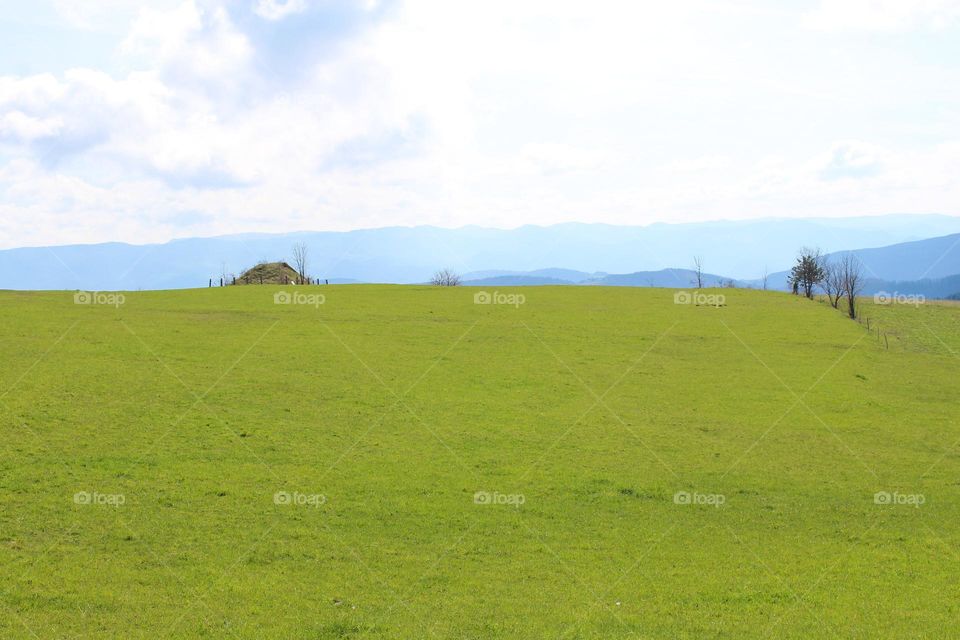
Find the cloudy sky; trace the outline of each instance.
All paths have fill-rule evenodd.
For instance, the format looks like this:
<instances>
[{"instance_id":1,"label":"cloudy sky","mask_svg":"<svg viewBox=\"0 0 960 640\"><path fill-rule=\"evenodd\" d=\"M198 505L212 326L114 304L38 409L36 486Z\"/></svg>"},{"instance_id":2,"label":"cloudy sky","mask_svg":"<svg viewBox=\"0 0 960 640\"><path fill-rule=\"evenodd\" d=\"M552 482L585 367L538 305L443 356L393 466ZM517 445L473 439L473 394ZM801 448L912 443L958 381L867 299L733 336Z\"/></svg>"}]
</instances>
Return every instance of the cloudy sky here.
<instances>
[{"instance_id":1,"label":"cloudy sky","mask_svg":"<svg viewBox=\"0 0 960 640\"><path fill-rule=\"evenodd\" d=\"M633 224L730 218L960 212L960 0L708 0L702 1L422 0L0 0L0 247L114 240L144 242L246 231L331 230L413 224L511 226L578 220Z\"/></svg>"}]
</instances>

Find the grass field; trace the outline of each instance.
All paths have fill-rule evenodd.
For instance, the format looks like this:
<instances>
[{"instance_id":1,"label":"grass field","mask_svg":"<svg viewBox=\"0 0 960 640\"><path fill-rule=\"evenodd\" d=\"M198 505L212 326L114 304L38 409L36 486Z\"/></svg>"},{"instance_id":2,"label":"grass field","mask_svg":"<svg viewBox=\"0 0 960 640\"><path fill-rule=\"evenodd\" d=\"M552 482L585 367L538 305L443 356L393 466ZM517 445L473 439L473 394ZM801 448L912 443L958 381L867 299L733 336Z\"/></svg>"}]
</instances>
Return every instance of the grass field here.
<instances>
[{"instance_id":1,"label":"grass field","mask_svg":"<svg viewBox=\"0 0 960 640\"><path fill-rule=\"evenodd\" d=\"M474 304L475 289L392 286L301 287L295 304L274 304L281 287L126 293L122 304L74 304L73 292L0 293L0 638L533 638L956 637L960 606L960 375L960 306L868 306L866 313L898 335L889 345L826 305L772 292L727 290L725 307L674 304L674 292L666 289L549 287L500 292L526 296L512 304Z\"/></svg>"}]
</instances>

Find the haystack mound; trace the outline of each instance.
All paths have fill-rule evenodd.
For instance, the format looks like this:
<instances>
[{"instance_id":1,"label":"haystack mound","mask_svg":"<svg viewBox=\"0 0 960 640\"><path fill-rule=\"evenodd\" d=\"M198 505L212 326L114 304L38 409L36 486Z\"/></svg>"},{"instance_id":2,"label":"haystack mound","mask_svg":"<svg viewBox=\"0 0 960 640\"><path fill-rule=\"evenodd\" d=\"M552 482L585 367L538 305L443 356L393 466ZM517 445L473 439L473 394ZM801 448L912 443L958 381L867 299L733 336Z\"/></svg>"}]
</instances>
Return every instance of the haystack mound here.
<instances>
[{"instance_id":1,"label":"haystack mound","mask_svg":"<svg viewBox=\"0 0 960 640\"><path fill-rule=\"evenodd\" d=\"M295 269L285 262L265 262L257 265L241 274L236 280L236 284L285 284L296 283L298 280L298 274Z\"/></svg>"}]
</instances>

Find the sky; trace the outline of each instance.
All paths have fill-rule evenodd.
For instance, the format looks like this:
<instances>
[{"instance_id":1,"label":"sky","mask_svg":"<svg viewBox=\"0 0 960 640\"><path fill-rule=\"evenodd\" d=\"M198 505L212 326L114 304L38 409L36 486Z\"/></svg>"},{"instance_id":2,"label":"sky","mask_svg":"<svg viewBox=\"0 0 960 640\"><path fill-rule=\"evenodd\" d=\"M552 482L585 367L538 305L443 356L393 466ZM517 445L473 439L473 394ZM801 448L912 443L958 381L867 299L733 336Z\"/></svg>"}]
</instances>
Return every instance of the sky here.
<instances>
[{"instance_id":1,"label":"sky","mask_svg":"<svg viewBox=\"0 0 960 640\"><path fill-rule=\"evenodd\" d=\"M678 0L674 1L448 0L0 0L0 248L112 241L143 243L232 233L348 229L408 225L512 227L573 221L626 224L776 217L824 217L917 213L960 213L960 0Z\"/></svg>"}]
</instances>

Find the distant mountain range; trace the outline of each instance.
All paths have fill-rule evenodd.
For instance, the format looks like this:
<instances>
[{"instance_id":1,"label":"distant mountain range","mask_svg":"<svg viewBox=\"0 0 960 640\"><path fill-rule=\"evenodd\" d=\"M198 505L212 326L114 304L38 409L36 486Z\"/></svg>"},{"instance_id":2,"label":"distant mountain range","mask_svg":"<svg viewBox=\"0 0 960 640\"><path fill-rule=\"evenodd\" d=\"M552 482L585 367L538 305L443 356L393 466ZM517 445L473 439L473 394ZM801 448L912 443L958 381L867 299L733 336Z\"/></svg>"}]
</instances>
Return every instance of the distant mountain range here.
<instances>
[{"instance_id":1,"label":"distant mountain range","mask_svg":"<svg viewBox=\"0 0 960 640\"><path fill-rule=\"evenodd\" d=\"M653 272L638 272L631 274L606 274L600 277L575 281L521 274L502 275L493 277L466 280L462 283L466 286L503 287L555 285L586 285L685 288L694 287L695 274L692 270L680 269L669 269ZM866 279L862 294L869 295L884 292L892 294L921 295L930 299L960 299L960 274L943 278L908 281L890 281L872 278ZM738 281L711 274L704 274L703 279L705 287L717 287L731 284L737 287L762 288L762 281ZM785 286L774 286L768 281L768 288L772 290L785 290Z\"/></svg>"},{"instance_id":2,"label":"distant mountain range","mask_svg":"<svg viewBox=\"0 0 960 640\"><path fill-rule=\"evenodd\" d=\"M897 244L885 247L849 251L860 259L869 275L881 279L919 280L925 278L941 278L960 273L960 233L922 240Z\"/></svg>"},{"instance_id":3,"label":"distant mountain range","mask_svg":"<svg viewBox=\"0 0 960 640\"><path fill-rule=\"evenodd\" d=\"M864 295L871 295L881 292L922 295L932 299L960 296L960 233L945 236L875 248L836 252L826 256L834 262L847 253L858 256L864 268L865 282ZM565 269L543 269L529 272L482 272L478 274L465 274L465 284L483 286L521 286L555 284L572 284L618 286L689 287L695 280L695 273L688 269L669 269L621 274L589 273ZM735 286L759 288L763 286L763 279L738 280L714 274L703 274L704 285L710 288L732 282ZM766 286L770 289L787 290L788 270L768 275Z\"/></svg>"},{"instance_id":4,"label":"distant mountain range","mask_svg":"<svg viewBox=\"0 0 960 640\"><path fill-rule=\"evenodd\" d=\"M932 299L957 299L960 295L960 274L939 279L927 279L912 281L887 281L871 279L867 280L864 292L865 296L883 292L891 294L920 295Z\"/></svg>"},{"instance_id":5,"label":"distant mountain range","mask_svg":"<svg viewBox=\"0 0 960 640\"><path fill-rule=\"evenodd\" d=\"M960 217L934 215L800 220L784 219L634 226L571 223L544 227L528 226L510 230L471 227L444 229L433 227L389 228L340 232L302 232L279 234L250 234L176 240L164 244L138 245L116 243L8 249L0 251L0 288L122 290L202 287L224 274L238 274L260 261L290 260L292 244L303 241L309 247L309 275L334 282L418 283L427 281L436 269L448 267L466 275L464 279L486 286L532 284L600 284L630 286L689 286L692 276L688 269L695 256L702 256L712 284L728 278L756 285L764 271L776 272L768 279L771 289L785 286L785 274L801 245L819 246L827 251L855 250L878 279L907 281L960 274L960 253L949 246L960 236ZM545 269L549 264L565 267Z\"/></svg>"},{"instance_id":6,"label":"distant mountain range","mask_svg":"<svg viewBox=\"0 0 960 640\"><path fill-rule=\"evenodd\" d=\"M463 280L481 284L496 281L508 281L513 282L515 286L522 284L576 284L609 275L605 273L589 273L571 269L551 268L526 271L492 270L470 272L462 275Z\"/></svg>"},{"instance_id":7,"label":"distant mountain range","mask_svg":"<svg viewBox=\"0 0 960 640\"><path fill-rule=\"evenodd\" d=\"M656 271L645 271L623 274L588 273L562 269L544 269L527 272L495 272L502 275L477 277L478 274L465 274L463 284L469 286L502 286L573 285L623 286L648 287L687 288L696 284L696 273L689 269L667 269ZM701 277L704 287L718 287L734 280L714 274L703 273Z\"/></svg>"},{"instance_id":8,"label":"distant mountain range","mask_svg":"<svg viewBox=\"0 0 960 640\"><path fill-rule=\"evenodd\" d=\"M866 282L866 292L871 293L882 291L923 294L929 297L944 297L960 292L955 276L960 275L960 233L944 236L896 244L884 247L835 252L826 256L828 260L835 261L846 254L855 255L862 263ZM768 287L776 289L786 289L789 271L781 271L768 276ZM752 279L744 284L756 286L761 281Z\"/></svg>"}]
</instances>

